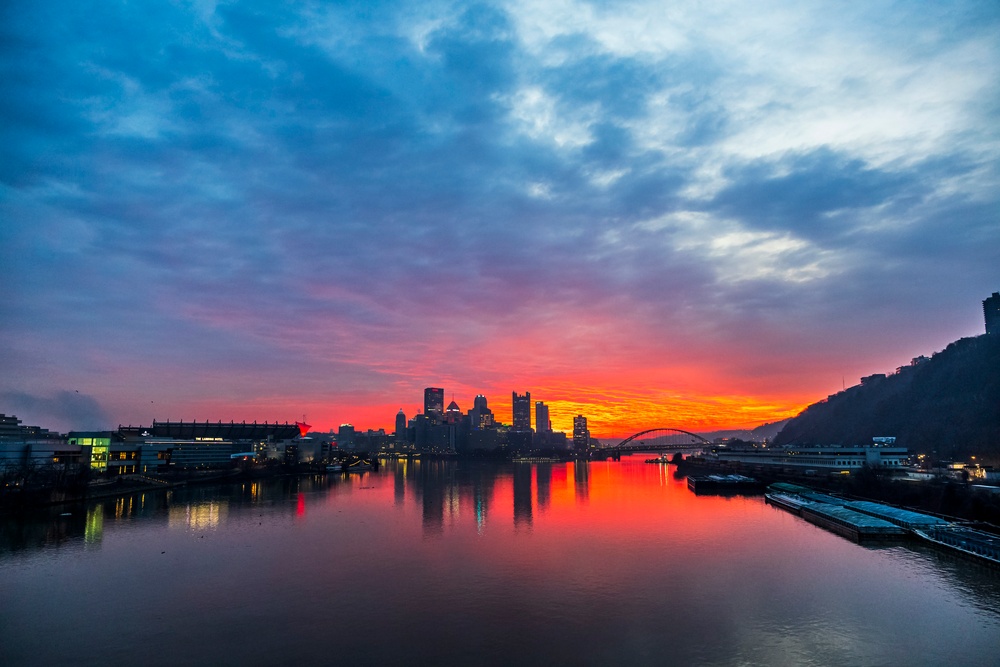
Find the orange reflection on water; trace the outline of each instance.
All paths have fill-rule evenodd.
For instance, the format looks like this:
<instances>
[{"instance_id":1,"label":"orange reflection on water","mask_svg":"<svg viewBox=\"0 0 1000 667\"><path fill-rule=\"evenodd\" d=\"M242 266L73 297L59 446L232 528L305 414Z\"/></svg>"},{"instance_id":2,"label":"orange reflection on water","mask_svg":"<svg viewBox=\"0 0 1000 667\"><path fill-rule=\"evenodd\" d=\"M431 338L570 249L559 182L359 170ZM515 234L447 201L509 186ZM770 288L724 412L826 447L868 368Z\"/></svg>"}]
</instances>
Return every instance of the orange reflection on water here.
<instances>
[{"instance_id":1,"label":"orange reflection on water","mask_svg":"<svg viewBox=\"0 0 1000 667\"><path fill-rule=\"evenodd\" d=\"M699 524L718 511L717 503L742 502L738 500L695 496L671 466L644 463L644 456L626 457L621 461L487 464L446 461L390 462L378 473L335 481L340 493L350 493L352 503L377 506L396 505L419 513L425 534L436 534L473 526L478 534L531 529L557 533L561 531L597 531L606 536L633 534L670 525L671 530L697 534Z\"/></svg>"}]
</instances>

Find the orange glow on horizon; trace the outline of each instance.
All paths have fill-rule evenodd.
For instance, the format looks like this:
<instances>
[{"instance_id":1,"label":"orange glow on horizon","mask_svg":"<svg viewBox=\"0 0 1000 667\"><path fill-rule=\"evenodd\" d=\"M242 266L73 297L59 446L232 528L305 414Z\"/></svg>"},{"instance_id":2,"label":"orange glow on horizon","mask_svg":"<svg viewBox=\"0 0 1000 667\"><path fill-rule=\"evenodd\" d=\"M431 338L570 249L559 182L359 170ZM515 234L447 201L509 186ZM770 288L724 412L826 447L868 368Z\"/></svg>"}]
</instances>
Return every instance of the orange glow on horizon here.
<instances>
[{"instance_id":1,"label":"orange glow on horizon","mask_svg":"<svg viewBox=\"0 0 1000 667\"><path fill-rule=\"evenodd\" d=\"M760 425L792 417L817 400L815 396L750 396L681 394L669 392L649 392L645 397L633 392L605 392L595 395L566 396L565 392L531 388L531 401L544 401L549 408L553 429L571 434L574 416L586 416L591 434L597 438L622 437L648 428L667 427L699 432L730 429L750 429ZM274 399L236 406L213 401L183 409L171 410L171 418L175 414L194 420L285 421L284 415L309 413L313 433L335 431L342 423L351 423L359 430L384 428L388 433L394 430L396 413L401 407L408 419L422 411L422 397L403 403L337 403L336 399L321 403L311 399ZM499 422L508 424L512 422L510 392L486 393L491 408ZM465 396L455 391L455 399L464 413L471 409L475 392ZM532 426L536 416L532 409ZM446 389L450 401L452 393Z\"/></svg>"},{"instance_id":2,"label":"orange glow on horizon","mask_svg":"<svg viewBox=\"0 0 1000 667\"><path fill-rule=\"evenodd\" d=\"M511 424L511 392L530 392L532 400L546 403L554 430L571 434L573 417L584 415L593 436L603 440L657 427L677 428L694 432L748 429L795 416L807 406L841 389L846 377L861 378L856 369L844 373L843 362L820 355L803 356L794 349L762 353L743 341L721 341L677 325L677 329L652 328L640 322L626 328L590 310L574 314L570 327L565 317L547 317L528 326L506 327L500 322L467 339L452 329L429 327L426 335L399 345L363 335L317 315L310 331L335 331L346 337L335 347L343 352L335 360L347 369L328 374L322 370L330 340L317 336L317 370L305 377L287 373L207 380L194 393L188 383L171 396L157 395L122 409L135 424L161 420L309 421L313 433L327 433L348 422L359 430L394 430L397 411L402 408L408 419L422 411L425 387L443 387L447 404L453 397L464 414L471 409L475 395L484 394L498 422ZM883 361L851 360L865 372L888 367ZM151 376L160 369L146 369Z\"/></svg>"}]
</instances>

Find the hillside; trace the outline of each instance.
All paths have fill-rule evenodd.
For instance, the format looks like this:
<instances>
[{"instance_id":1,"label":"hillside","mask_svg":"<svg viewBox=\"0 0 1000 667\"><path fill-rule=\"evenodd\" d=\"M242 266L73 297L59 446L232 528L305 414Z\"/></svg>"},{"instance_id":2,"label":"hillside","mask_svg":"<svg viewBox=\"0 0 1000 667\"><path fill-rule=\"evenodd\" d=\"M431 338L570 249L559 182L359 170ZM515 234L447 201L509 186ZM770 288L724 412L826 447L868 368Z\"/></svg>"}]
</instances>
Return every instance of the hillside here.
<instances>
[{"instance_id":1,"label":"hillside","mask_svg":"<svg viewBox=\"0 0 1000 667\"><path fill-rule=\"evenodd\" d=\"M887 376L872 376L855 386L810 406L787 424L775 438L774 444L824 445L831 444L857 445L870 443L873 436L896 436L898 445L940 460L966 460L973 455L982 463L1000 465L1000 336L983 335L954 342L944 350L914 365L906 366Z\"/></svg>"},{"instance_id":2,"label":"hillside","mask_svg":"<svg viewBox=\"0 0 1000 667\"><path fill-rule=\"evenodd\" d=\"M713 440L719 438L734 438L746 441L759 442L766 440L772 440L775 436L789 420L784 420L763 424L752 429L735 429L721 430L706 432L701 432L698 434L709 440Z\"/></svg>"}]
</instances>

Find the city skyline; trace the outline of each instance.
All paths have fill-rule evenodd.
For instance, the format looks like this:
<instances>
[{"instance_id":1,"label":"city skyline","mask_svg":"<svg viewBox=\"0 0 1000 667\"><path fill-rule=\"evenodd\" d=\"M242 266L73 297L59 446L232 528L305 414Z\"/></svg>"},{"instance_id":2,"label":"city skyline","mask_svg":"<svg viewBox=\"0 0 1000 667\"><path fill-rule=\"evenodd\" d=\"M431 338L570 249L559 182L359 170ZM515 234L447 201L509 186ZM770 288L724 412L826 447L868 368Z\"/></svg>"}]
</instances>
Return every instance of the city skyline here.
<instances>
[{"instance_id":1,"label":"city skyline","mask_svg":"<svg viewBox=\"0 0 1000 667\"><path fill-rule=\"evenodd\" d=\"M554 430L571 432L573 416L587 415L593 436L667 424L695 431L750 427L783 419L843 388L984 331L982 301L1000 288L1000 8L993 2L838 5L779 1L756 6L685 3L366 3L365 8L256 2L86 6L16 0L2 9L4 102L0 107L0 412L61 432L164 420L296 420L326 432L344 422L390 431L398 409L414 414L424 387L444 387L466 412L478 394L493 397L497 420L511 423L506 394L527 391L547 405Z\"/></svg>"}]
</instances>

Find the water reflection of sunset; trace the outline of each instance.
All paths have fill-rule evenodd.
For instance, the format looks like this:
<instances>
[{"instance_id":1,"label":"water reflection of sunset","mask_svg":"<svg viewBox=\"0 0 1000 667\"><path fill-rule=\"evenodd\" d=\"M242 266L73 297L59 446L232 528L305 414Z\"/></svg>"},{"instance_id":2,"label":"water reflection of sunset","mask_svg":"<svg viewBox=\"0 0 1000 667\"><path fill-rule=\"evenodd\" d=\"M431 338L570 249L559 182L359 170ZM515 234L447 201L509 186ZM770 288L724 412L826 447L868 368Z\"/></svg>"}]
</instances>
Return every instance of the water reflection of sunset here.
<instances>
[{"instance_id":1,"label":"water reflection of sunset","mask_svg":"<svg viewBox=\"0 0 1000 667\"><path fill-rule=\"evenodd\" d=\"M15 641L20 663L70 664L84 654L112 664L124 649L139 662L157 662L157 646L145 631L152 608L166 634L195 640L176 644L173 657L186 664L324 662L334 644L339 661L354 664L408 664L416 654L433 664L510 664L525 656L544 664L784 664L791 636L797 661L806 664L942 664L955 650L947 638L961 636L969 655L993 655L998 585L973 564L921 552L906 544L865 548L764 503L760 497L693 495L671 465L646 464L640 455L616 462L519 463L460 460L387 461L379 470L354 474L284 477L147 494L148 503L97 503L86 513L53 511L51 526L0 531L6 540L19 535L21 555L6 559L0 543L0 588L16 613L5 616L4 651ZM56 648L36 619L61 627L96 609L120 631L112 645L91 634ZM272 633L217 633L217 627L271 627L278 609L283 642ZM357 629L378 628L378 641L358 640Z\"/></svg>"},{"instance_id":2,"label":"water reflection of sunset","mask_svg":"<svg viewBox=\"0 0 1000 667\"><path fill-rule=\"evenodd\" d=\"M338 493L351 493L352 502L375 506L388 503L419 513L424 531L435 535L473 527L477 534L531 530L537 533L558 533L567 531L598 530L606 535L625 534L643 530L659 530L668 525L672 531L696 531L700 521L716 512L715 503L742 503L746 500L697 497L687 489L685 481L675 476L675 468L657 464L645 464L642 457L626 457L620 462L513 463L501 465L427 460L389 462L381 472L333 481ZM336 505L338 495L332 493L325 502Z\"/></svg>"}]
</instances>

